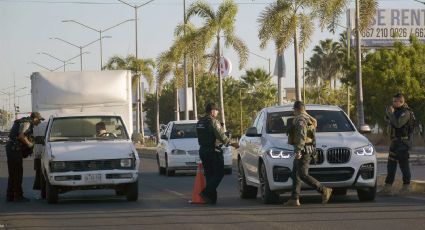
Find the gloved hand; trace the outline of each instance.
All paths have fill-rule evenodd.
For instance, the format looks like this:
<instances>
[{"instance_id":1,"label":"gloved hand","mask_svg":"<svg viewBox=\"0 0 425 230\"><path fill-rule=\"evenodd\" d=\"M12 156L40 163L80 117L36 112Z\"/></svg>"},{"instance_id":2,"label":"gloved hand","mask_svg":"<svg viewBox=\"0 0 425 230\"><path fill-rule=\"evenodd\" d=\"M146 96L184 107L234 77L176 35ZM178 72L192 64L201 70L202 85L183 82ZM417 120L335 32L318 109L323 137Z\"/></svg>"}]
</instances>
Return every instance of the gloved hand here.
<instances>
[{"instance_id":1,"label":"gloved hand","mask_svg":"<svg viewBox=\"0 0 425 230\"><path fill-rule=\"evenodd\" d=\"M230 145L235 148L236 148L236 149L240 147L238 143L236 141L235 143L231 143Z\"/></svg>"},{"instance_id":2,"label":"gloved hand","mask_svg":"<svg viewBox=\"0 0 425 230\"><path fill-rule=\"evenodd\" d=\"M28 148L32 149L34 146L34 144L30 142L29 142L28 146L27 144Z\"/></svg>"},{"instance_id":3,"label":"gloved hand","mask_svg":"<svg viewBox=\"0 0 425 230\"><path fill-rule=\"evenodd\" d=\"M295 159L301 159L302 155L302 154L303 153L299 152L295 154Z\"/></svg>"}]
</instances>

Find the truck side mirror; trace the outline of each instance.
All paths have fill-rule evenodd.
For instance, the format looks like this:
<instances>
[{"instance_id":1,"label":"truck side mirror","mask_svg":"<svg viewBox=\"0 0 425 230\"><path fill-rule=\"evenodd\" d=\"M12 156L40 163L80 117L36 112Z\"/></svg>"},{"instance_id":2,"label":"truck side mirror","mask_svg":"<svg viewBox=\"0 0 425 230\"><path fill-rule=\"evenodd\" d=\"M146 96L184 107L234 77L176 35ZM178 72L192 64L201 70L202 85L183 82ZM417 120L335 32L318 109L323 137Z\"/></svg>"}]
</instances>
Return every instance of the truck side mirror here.
<instances>
[{"instance_id":1,"label":"truck side mirror","mask_svg":"<svg viewBox=\"0 0 425 230\"><path fill-rule=\"evenodd\" d=\"M369 125L365 124L361 126L359 130L360 133L365 134L371 133L371 129Z\"/></svg>"},{"instance_id":2,"label":"truck side mirror","mask_svg":"<svg viewBox=\"0 0 425 230\"><path fill-rule=\"evenodd\" d=\"M35 136L34 139L35 144L38 144L45 145L45 136Z\"/></svg>"},{"instance_id":3,"label":"truck side mirror","mask_svg":"<svg viewBox=\"0 0 425 230\"><path fill-rule=\"evenodd\" d=\"M246 136L249 137L261 137L261 134L258 134L257 129L256 127L251 127L247 129Z\"/></svg>"}]
</instances>

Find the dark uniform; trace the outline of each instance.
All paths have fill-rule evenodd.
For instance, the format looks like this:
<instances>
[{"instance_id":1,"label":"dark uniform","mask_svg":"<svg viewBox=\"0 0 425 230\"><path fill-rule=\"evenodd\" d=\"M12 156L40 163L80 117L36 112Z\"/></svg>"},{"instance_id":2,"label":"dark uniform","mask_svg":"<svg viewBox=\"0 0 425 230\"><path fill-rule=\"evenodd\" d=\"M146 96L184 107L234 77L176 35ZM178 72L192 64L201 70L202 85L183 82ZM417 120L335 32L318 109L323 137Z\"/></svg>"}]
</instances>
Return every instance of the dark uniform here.
<instances>
[{"instance_id":1,"label":"dark uniform","mask_svg":"<svg viewBox=\"0 0 425 230\"><path fill-rule=\"evenodd\" d=\"M217 192L216 190L221 181L224 176L224 166L223 151L219 147L217 140L225 145L229 144L229 138L227 137L218 120L217 120L210 115L206 115L199 120L197 124L197 128L198 142L200 146L199 153L201 159L203 164L206 181L206 186L200 195L204 198L210 203L214 204L217 200Z\"/></svg>"},{"instance_id":2,"label":"dark uniform","mask_svg":"<svg viewBox=\"0 0 425 230\"><path fill-rule=\"evenodd\" d=\"M20 201L27 200L23 196L22 184L23 172L23 158L27 157L32 153L32 149L21 142L18 138L19 134L23 133L28 139L32 139L33 133L33 123L31 117L26 117L15 121L10 132L9 139L6 145L6 149L8 169L9 176L8 180L7 197L7 201Z\"/></svg>"},{"instance_id":3,"label":"dark uniform","mask_svg":"<svg viewBox=\"0 0 425 230\"><path fill-rule=\"evenodd\" d=\"M409 151L411 144L411 138L413 131L413 126L410 124L414 116L412 112L408 106L405 104L399 108L395 108L393 113L387 110L386 112L386 116L391 126L391 141L388 158L387 169L387 175L385 183L389 185L393 184L396 172L398 161L403 177L403 185L410 185L411 176L409 164Z\"/></svg>"}]
</instances>

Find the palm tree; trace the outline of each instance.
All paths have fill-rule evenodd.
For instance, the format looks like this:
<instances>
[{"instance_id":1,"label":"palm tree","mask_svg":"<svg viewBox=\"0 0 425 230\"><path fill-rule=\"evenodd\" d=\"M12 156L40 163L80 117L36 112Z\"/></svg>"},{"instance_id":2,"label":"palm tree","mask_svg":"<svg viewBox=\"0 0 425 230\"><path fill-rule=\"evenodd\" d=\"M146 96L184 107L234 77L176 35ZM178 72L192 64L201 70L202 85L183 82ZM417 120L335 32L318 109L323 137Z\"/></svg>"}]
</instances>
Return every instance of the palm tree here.
<instances>
[{"instance_id":1,"label":"palm tree","mask_svg":"<svg viewBox=\"0 0 425 230\"><path fill-rule=\"evenodd\" d=\"M214 47L216 63L220 63L220 39L223 33L225 45L227 47L231 46L237 53L239 57L239 67L241 70L246 63L248 58L248 49L244 42L240 38L235 35L234 30L235 19L238 9L237 5L231 0L224 0L219 6L216 13L209 4L202 0L199 0L191 5L187 11L187 18L189 19L195 15L199 16L204 20L204 24L200 27L199 36L203 37L199 40L203 40L206 44L210 44L216 38L216 43ZM220 109L221 121L225 130L224 102L223 101L223 83L221 78L220 67L218 64L217 73L219 80Z\"/></svg>"},{"instance_id":2,"label":"palm tree","mask_svg":"<svg viewBox=\"0 0 425 230\"><path fill-rule=\"evenodd\" d=\"M192 85L193 103L194 119L197 119L198 115L197 111L196 88L196 67L198 64L202 66L204 65L204 59L207 42L204 37L201 30L197 29L194 25L190 23L180 24L176 27L175 31L175 35L177 39L174 43L171 49L175 54L175 56L182 58L187 55L190 60L192 69Z\"/></svg>"},{"instance_id":3,"label":"palm tree","mask_svg":"<svg viewBox=\"0 0 425 230\"><path fill-rule=\"evenodd\" d=\"M133 76L132 81L132 86L133 90L136 88L140 78L144 76L148 83L150 93L153 88L154 79L153 70L155 67L155 62L151 59L136 59L134 55L130 55L124 58L118 56L114 56L109 59L103 68L105 69L116 70L120 69L123 70L131 70ZM145 117L141 116L140 126L141 138L141 144L144 144L144 118ZM140 110L143 115L143 103L140 103Z\"/></svg>"},{"instance_id":4,"label":"palm tree","mask_svg":"<svg viewBox=\"0 0 425 230\"><path fill-rule=\"evenodd\" d=\"M321 82L329 82L330 89L332 89L332 81L334 84L333 88L336 89L336 82L342 75L342 63L340 59L342 55L342 51L340 43L334 42L330 39L320 41L320 45L314 47L313 52L314 53L310 60L306 64L306 80L308 84L312 85L316 85L321 88Z\"/></svg>"},{"instance_id":5,"label":"palm tree","mask_svg":"<svg viewBox=\"0 0 425 230\"><path fill-rule=\"evenodd\" d=\"M306 0L302 1L292 0L276 0L276 2L270 4L260 15L258 21L260 24L259 36L261 48L265 48L267 44L270 40L274 40L275 45L278 55L282 55L290 44L294 44L295 62L295 77L296 99L301 101L301 94L299 80L299 56L300 50L303 51L311 39L314 31L314 20L319 19L321 29L328 28L333 33L338 25L339 18L349 1L347 0ZM377 0L361 0L361 23L360 30L365 28L371 23L376 10L377 4Z\"/></svg>"}]
</instances>

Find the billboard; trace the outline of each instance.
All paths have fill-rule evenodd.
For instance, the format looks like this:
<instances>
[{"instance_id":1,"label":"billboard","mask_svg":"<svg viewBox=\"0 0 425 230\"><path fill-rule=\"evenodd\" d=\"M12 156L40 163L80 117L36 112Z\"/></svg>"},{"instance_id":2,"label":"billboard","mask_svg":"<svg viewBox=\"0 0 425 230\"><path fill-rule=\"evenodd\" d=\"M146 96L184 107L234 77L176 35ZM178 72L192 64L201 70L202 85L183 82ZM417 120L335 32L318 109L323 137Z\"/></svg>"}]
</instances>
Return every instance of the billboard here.
<instances>
[{"instance_id":1,"label":"billboard","mask_svg":"<svg viewBox=\"0 0 425 230\"><path fill-rule=\"evenodd\" d=\"M361 42L363 47L384 47L393 46L395 40L404 43L409 43L409 38L411 34L415 34L417 38L423 42L425 42L425 9L378 9L376 13L371 26L361 33ZM355 25L355 9L349 9L347 13L348 21L347 19L348 28L354 29ZM351 38L352 44L355 44L355 33L351 33Z\"/></svg>"}]
</instances>

